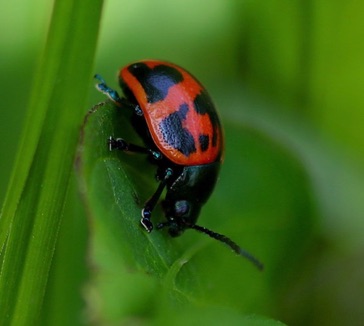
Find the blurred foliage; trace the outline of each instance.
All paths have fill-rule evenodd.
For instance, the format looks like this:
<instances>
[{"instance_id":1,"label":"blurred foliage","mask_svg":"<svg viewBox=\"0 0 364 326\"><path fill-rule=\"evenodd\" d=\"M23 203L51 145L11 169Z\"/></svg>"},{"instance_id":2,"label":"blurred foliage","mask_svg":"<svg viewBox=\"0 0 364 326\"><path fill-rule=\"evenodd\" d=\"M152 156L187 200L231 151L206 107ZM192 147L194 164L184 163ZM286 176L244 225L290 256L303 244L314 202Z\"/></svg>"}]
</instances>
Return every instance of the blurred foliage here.
<instances>
[{"instance_id":1,"label":"blurred foliage","mask_svg":"<svg viewBox=\"0 0 364 326\"><path fill-rule=\"evenodd\" d=\"M359 324L363 319L364 290L363 265L364 246L362 238L364 205L362 186L364 182L364 159L362 126L364 94L360 89L364 81L364 45L361 40L364 22L361 17L364 3L352 0L346 2L318 0L287 1L283 0L257 1L221 0L185 1L135 0L131 1L108 1L104 9L95 72L102 74L111 86L117 88L116 70L129 62L144 58L159 58L178 63L192 72L203 82L217 104L225 127L226 143L225 163L215 192L201 214L200 223L232 237L264 261L267 269L262 273L256 272L222 246L191 232L171 241L163 232L152 237L164 237L169 249L186 260L166 281L171 279L184 289L193 281L198 289L187 294L197 305L175 313L177 303L170 301L155 279L139 271L134 273L121 265L115 235L104 234L104 241L98 242L104 267L86 264L86 255L95 242L88 247L87 240L106 230L96 230L87 225L74 182L70 191L50 279L43 319L46 324L74 324L103 317L105 322L114 323L123 318L132 323L164 322L168 320L177 324L182 320L206 321L230 318L232 323L241 323L241 313L264 315L294 325L328 325ZM0 39L2 106L0 122L0 199L3 200L17 144L37 58L43 48L50 15L51 3L44 0L18 1L3 3L0 22L3 32ZM93 89L90 81L89 108L104 98ZM119 302L122 293L131 293L124 307L124 315L120 317ZM195 279L186 281L184 268L194 267ZM153 182L152 171L145 169L141 177ZM87 309L83 308L82 295L86 297ZM84 287L90 273L92 282ZM138 284L138 293L129 289Z\"/></svg>"},{"instance_id":2,"label":"blurred foliage","mask_svg":"<svg viewBox=\"0 0 364 326\"><path fill-rule=\"evenodd\" d=\"M71 0L55 1L45 47L37 61L37 67L34 73L30 97L24 115L24 126L20 132L18 149L5 199L0 214L0 249L1 253L0 292L0 325L18 325L37 324L41 315L45 314L44 305L44 296L49 288L48 278L53 259L67 193L69 189L70 178L79 137L79 124L84 114L87 98L89 81L93 75L93 67L101 13L102 1L95 1L92 7L85 2L75 2ZM69 18L69 23L65 26L65 18Z\"/></svg>"}]
</instances>

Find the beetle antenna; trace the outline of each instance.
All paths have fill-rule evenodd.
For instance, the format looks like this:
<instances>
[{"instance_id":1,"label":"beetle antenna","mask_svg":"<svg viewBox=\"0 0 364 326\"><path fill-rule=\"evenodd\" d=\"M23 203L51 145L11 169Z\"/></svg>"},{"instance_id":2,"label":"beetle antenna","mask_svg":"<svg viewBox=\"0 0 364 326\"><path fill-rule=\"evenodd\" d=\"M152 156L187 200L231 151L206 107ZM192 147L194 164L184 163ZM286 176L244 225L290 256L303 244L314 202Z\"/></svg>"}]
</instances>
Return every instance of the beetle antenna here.
<instances>
[{"instance_id":1,"label":"beetle antenna","mask_svg":"<svg viewBox=\"0 0 364 326\"><path fill-rule=\"evenodd\" d=\"M210 230L204 227L197 225L193 224L189 226L189 228L194 229L202 233L206 234L212 238L224 243L230 247L235 253L247 259L256 266L259 270L263 270L264 266L260 261L251 254L242 248L229 238L228 237Z\"/></svg>"}]
</instances>

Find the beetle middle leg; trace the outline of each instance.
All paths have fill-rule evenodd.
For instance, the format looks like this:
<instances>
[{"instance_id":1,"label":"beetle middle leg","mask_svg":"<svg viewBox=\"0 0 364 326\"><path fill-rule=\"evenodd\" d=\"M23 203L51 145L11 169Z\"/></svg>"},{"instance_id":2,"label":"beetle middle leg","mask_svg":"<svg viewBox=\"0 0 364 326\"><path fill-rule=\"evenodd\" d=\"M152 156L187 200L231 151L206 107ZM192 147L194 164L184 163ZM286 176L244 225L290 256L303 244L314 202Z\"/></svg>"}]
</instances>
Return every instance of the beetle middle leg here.
<instances>
[{"instance_id":1,"label":"beetle middle leg","mask_svg":"<svg viewBox=\"0 0 364 326\"><path fill-rule=\"evenodd\" d=\"M108 144L109 148L110 151L115 150L122 150L122 151L138 153L151 155L154 159L159 160L162 158L162 154L158 151L155 151L151 149L134 144L126 142L123 138L118 138L114 139L111 135L108 140Z\"/></svg>"}]
</instances>

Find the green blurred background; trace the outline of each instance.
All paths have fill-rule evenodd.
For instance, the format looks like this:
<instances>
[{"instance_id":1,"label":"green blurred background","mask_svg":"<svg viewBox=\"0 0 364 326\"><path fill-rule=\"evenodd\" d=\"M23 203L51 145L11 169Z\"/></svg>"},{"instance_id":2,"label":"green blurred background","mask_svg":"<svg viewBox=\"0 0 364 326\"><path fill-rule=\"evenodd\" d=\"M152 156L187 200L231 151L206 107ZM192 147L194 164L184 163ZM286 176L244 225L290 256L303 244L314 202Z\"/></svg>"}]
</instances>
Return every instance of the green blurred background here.
<instances>
[{"instance_id":1,"label":"green blurred background","mask_svg":"<svg viewBox=\"0 0 364 326\"><path fill-rule=\"evenodd\" d=\"M364 219L364 159L362 126L364 121L364 41L364 3L357 1L268 0L264 1L216 0L133 1L109 0L104 8L95 72L100 73L116 88L116 69L132 61L145 58L159 58L177 63L191 71L203 82L216 102L226 129L226 156L215 198L206 210L203 225L208 224L208 211L221 211L222 221L211 221L212 227L230 235L238 227L251 231L249 250L264 257L266 264L271 260L280 261L280 267L271 272L274 303L257 303L263 313L290 324L335 325L357 325L364 320L364 247L363 243ZM0 203L4 197L18 141L34 71L44 44L53 4L45 0L15 0L1 3L0 78L2 99L0 121ZM72 255L64 248L67 258L61 264L74 266L69 271L75 293L86 278L87 270L82 260L86 247L86 226L81 213L66 219L60 237L76 247ZM228 259L218 269L228 277L237 267ZM93 88L90 80L90 107L103 98ZM229 216L240 213L244 219L239 225L229 224ZM271 247L259 247L260 237L271 238ZM73 307L75 314L82 308L81 299L76 297ZM270 253L277 255L274 246L284 248L278 257L270 257ZM255 217L262 225L255 229ZM221 303L230 301L220 294ZM237 299L245 294L235 293ZM52 282L58 277L53 275Z\"/></svg>"}]
</instances>

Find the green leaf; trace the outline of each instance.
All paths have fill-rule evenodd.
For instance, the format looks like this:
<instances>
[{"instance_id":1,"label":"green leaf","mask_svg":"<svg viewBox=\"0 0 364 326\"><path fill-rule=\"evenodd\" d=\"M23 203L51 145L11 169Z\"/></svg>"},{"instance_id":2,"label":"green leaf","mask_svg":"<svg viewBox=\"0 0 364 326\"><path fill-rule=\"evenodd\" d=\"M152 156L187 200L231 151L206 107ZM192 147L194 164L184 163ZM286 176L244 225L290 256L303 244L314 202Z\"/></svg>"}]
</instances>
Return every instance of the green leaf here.
<instances>
[{"instance_id":1,"label":"green leaf","mask_svg":"<svg viewBox=\"0 0 364 326\"><path fill-rule=\"evenodd\" d=\"M83 191L88 210L95 224L94 230L96 234L107 231L114 235L117 242L115 248L120 248L120 252L134 268L140 268L159 277L163 277L176 258L176 250L165 250L171 246L166 237L160 232L153 232L149 234L142 228L139 222L143 203L153 191L157 184L152 179L141 175L140 169L150 171L150 177L154 176L152 170L143 156L135 155L130 156L116 151L109 151L107 141L110 136L118 137L121 129L123 134L129 135L128 142L133 132L125 114L126 108L118 108L109 102L97 105L93 112L88 115L83 131L83 137L78 164L80 168L84 186Z\"/></svg>"},{"instance_id":2,"label":"green leaf","mask_svg":"<svg viewBox=\"0 0 364 326\"><path fill-rule=\"evenodd\" d=\"M162 232L154 231L149 234L140 226L141 209L143 204L154 191L158 183L152 178L155 172L142 154L130 155L116 151L109 151L107 141L110 136L119 137L125 135L128 141L141 144L139 139L132 129L129 121L130 113L128 109L116 107L109 101L98 105L87 115L81 137L81 143L77 163L83 196L92 226L91 260L97 270L89 287L89 294L96 290L103 299L101 307L96 310L92 295L88 296L90 305L96 311L101 311L103 316L126 315L132 310L139 309L144 312L144 303L150 299L151 292L156 286L155 281L165 278L171 267L178 259L181 254L171 238ZM186 300L186 291L172 281L167 287L167 291L174 292L181 300ZM153 211L155 224L161 214L160 208ZM121 289L111 296L110 291L116 287ZM189 278L194 279L188 266L187 273ZM187 286L193 286L194 282L190 282ZM115 305L115 294L118 298ZM107 274L109 280L104 279Z\"/></svg>"},{"instance_id":3,"label":"green leaf","mask_svg":"<svg viewBox=\"0 0 364 326\"><path fill-rule=\"evenodd\" d=\"M92 234L90 257L95 268L87 293L90 310L97 313L92 317L99 321L118 322L133 315L150 315L167 316L166 307L175 304L183 310L198 303L210 306L231 306L245 312L264 311L270 287L284 283L284 276L279 272L282 264L287 268L299 257L309 238L311 225L310 219L301 219L309 213L307 196L297 200L287 195L293 186L308 194L302 167L281 148L255 131L239 129L228 123L229 139L236 143L222 175L219 185L201 214L201 223L212 225L222 221L221 216L230 218L224 219L226 226L231 225L229 234L242 245L256 250L266 264L266 271L260 273L247 261L233 254L222 245L202 235L189 231L178 239L171 239L166 232L155 230L149 234L140 226L140 213L144 203L157 187L157 182L152 178L156 168L141 155L108 150L107 141L110 136L121 137L133 143L143 145L130 124L131 113L107 101L99 104L92 109L85 119L77 163L83 196L90 219ZM264 181L272 185L263 194L243 186L238 180L245 180L249 185L257 181L264 187ZM292 258L281 257L280 253L287 248L287 244L292 245ZM163 216L158 206L152 214L156 224ZM289 179L282 178L280 173L265 164L270 162ZM246 151L250 153L249 160L240 154ZM246 204L240 206L242 195ZM298 237L296 230L302 230ZM185 251L180 250L182 242Z\"/></svg>"},{"instance_id":4,"label":"green leaf","mask_svg":"<svg viewBox=\"0 0 364 326\"><path fill-rule=\"evenodd\" d=\"M166 308L165 314L158 316L154 323L151 325L173 325L177 326L182 325L214 325L245 326L281 326L285 325L284 323L258 315L244 315L240 312L230 308L219 306L211 306L207 307L201 306L193 307L189 307L185 309L178 309L167 306L168 312Z\"/></svg>"}]
</instances>

